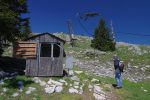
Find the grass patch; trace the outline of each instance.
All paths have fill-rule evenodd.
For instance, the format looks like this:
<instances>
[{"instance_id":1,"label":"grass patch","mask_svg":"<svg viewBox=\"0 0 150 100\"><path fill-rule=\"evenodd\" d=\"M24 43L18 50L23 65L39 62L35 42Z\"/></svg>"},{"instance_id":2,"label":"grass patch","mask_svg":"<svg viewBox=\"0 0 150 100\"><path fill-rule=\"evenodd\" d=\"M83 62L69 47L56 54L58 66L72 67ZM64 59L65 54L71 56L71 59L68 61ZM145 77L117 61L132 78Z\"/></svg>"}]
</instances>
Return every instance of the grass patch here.
<instances>
[{"instance_id":1,"label":"grass patch","mask_svg":"<svg viewBox=\"0 0 150 100\"><path fill-rule=\"evenodd\" d=\"M123 88L121 89L114 89L113 87L109 88L105 88L105 85L108 84L110 85L115 83L115 80L112 78L108 77L104 77L96 76L92 74L88 74L85 72L81 74L76 74L80 79L80 85L84 85L83 89L84 91L82 95L76 94L69 94L68 92L69 86L70 88L69 84L73 84L73 81L68 77L60 78L58 77L54 79L56 80L63 79L68 82L68 86L64 86L63 90L64 91L60 93L46 94L45 95L44 88L35 83L32 82L30 77L22 76L17 76L16 79L14 79L6 80L4 85L0 85L0 96L0 100L29 100L37 98L35 99L39 100L46 100L50 98L53 100L85 100L88 98L92 98L89 100L94 100L94 99L91 92L88 91L88 85L91 84L100 84L100 86L104 88L102 89L106 92L111 92L115 95L116 95L118 100L141 100L141 99L145 100L149 100L150 96L150 86L149 82L142 82L136 83L130 82L126 80L123 80ZM25 87L22 93L18 91L16 83L19 80L24 81ZM34 90L31 94L27 95L25 93L26 91L29 86L37 88L35 92ZM15 92L16 92L20 93L18 97L14 97L10 96ZM90 81L94 78L95 78L99 80L99 82L97 83L93 83ZM5 93L3 91L3 89L4 87L8 89L7 93L6 91ZM43 78L40 80L47 80L50 78L46 77L48 78ZM74 69L82 70L76 66L76 68ZM12 86L8 86L11 84L12 84ZM147 92L143 92L146 90L147 90ZM3 95L1 95L1 93L4 93Z\"/></svg>"}]
</instances>

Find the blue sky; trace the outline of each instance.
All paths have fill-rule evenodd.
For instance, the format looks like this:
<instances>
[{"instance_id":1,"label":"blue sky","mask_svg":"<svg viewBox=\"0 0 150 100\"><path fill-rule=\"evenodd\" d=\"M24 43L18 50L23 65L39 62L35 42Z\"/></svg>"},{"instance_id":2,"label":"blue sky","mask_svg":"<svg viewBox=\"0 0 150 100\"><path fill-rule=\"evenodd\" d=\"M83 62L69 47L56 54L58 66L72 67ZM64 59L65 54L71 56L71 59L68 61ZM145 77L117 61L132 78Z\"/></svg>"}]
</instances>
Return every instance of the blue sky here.
<instances>
[{"instance_id":1,"label":"blue sky","mask_svg":"<svg viewBox=\"0 0 150 100\"><path fill-rule=\"evenodd\" d=\"M27 16L31 17L30 18L30 24L32 32L36 33L47 32L53 33L54 32L63 32L67 33L68 31L67 23L67 19L71 19L74 31L74 33L79 34L90 35L87 33L93 34L95 28L98 24L98 22L100 18L104 18L105 19L108 26L110 25L110 21L112 20L113 22L114 30L116 34L116 37L117 41L121 41L138 44L150 44L150 6L150 0L28 0L29 12L30 12ZM78 18L77 14L78 12L82 14L84 13L91 12L98 12L102 15L101 16L88 19L87 21L81 20L82 24L85 26L88 31L88 33L84 31L84 30L79 23L77 19ZM128 34L132 32L132 35ZM144 35L149 35L149 36L142 36Z\"/></svg>"}]
</instances>

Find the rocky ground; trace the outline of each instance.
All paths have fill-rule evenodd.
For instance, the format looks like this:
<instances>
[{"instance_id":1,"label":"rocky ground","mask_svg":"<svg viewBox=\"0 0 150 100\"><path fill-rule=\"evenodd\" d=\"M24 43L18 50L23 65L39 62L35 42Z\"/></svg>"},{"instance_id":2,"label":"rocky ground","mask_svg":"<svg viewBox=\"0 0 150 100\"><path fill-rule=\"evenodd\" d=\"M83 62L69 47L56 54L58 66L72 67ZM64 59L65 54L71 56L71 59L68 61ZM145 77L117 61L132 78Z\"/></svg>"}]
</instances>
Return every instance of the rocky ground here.
<instances>
[{"instance_id":1,"label":"rocky ground","mask_svg":"<svg viewBox=\"0 0 150 100\"><path fill-rule=\"evenodd\" d=\"M90 73L92 73L99 76L105 76L114 77L114 70L112 58L114 55L118 55L119 58L124 61L125 65L125 68L124 73L122 73L124 79L125 79L129 80L133 82L137 82L141 81L146 80L150 81L150 46L143 45L139 45L131 44L123 42L117 42L116 45L116 51L112 52L106 52L95 50L94 49L90 47L91 38L90 37L82 36L75 36L75 37L77 40L76 45L73 47L69 46L67 42L66 51L66 53L73 56L75 60L74 62L77 67L78 65L81 69L82 68ZM65 36L66 35L60 34L59 35L59 36L64 38ZM64 36L61 36L62 35Z\"/></svg>"},{"instance_id":2,"label":"rocky ground","mask_svg":"<svg viewBox=\"0 0 150 100\"><path fill-rule=\"evenodd\" d=\"M108 76L113 78L114 76L114 69L113 62L101 63L101 62L97 60L93 61L94 60L88 60L90 61L76 59L74 63L75 63L75 65L80 67L87 71L87 72L92 73L99 76ZM150 68L150 65L148 65L139 69L135 67L138 67L136 66L131 66L130 63L127 66L127 67L122 74L123 79L125 79L129 80L133 82L138 82L144 80L150 80L150 76L146 76L144 73L146 69Z\"/></svg>"},{"instance_id":3,"label":"rocky ground","mask_svg":"<svg viewBox=\"0 0 150 100\"><path fill-rule=\"evenodd\" d=\"M89 79L85 78L83 78L79 75L84 75L84 72L80 70L70 70L69 73L69 77L64 78L56 78L58 79L47 78L48 81L45 80L41 78L37 77L30 78L37 86L25 86L23 81L17 81L16 85L19 82L23 83L22 84L22 86L15 91L10 94L10 97L15 98L22 95L30 95L37 92L38 91L37 87L38 86L39 87L40 85L41 89L40 91L44 92L46 94L62 93L64 92L70 94L77 94L82 95L83 98L81 99L86 100L93 100L95 97L95 100L117 100L115 94L114 96L111 92L107 92L102 88L109 88L111 90L112 87L111 84L107 84L103 85L100 83L99 79L93 78ZM2 96L5 96L10 89L5 87L3 87L0 92L1 97ZM15 78L16 77L11 77L7 78L4 78L5 81L8 80ZM1 79L0 85L2 85L7 84L2 80ZM32 98L33 100L37 100L36 98ZM87 96L90 94L91 94L91 96ZM85 74L88 75L88 73Z\"/></svg>"}]
</instances>

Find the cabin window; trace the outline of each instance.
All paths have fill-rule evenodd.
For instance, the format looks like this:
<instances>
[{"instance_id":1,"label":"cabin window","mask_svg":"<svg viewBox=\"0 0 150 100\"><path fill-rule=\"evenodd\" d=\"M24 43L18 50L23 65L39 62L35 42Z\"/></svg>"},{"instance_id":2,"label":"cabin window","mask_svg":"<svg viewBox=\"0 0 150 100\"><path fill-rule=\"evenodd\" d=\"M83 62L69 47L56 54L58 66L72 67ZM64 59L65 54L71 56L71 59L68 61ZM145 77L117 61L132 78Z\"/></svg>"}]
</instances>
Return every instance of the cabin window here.
<instances>
[{"instance_id":1,"label":"cabin window","mask_svg":"<svg viewBox=\"0 0 150 100\"><path fill-rule=\"evenodd\" d=\"M41 44L41 48L40 55L42 57L51 57L51 44L49 44L43 43L45 44Z\"/></svg>"},{"instance_id":2,"label":"cabin window","mask_svg":"<svg viewBox=\"0 0 150 100\"><path fill-rule=\"evenodd\" d=\"M52 44L44 43L42 44L41 45L40 57L59 57L60 55L60 43L55 44L57 43Z\"/></svg>"},{"instance_id":3,"label":"cabin window","mask_svg":"<svg viewBox=\"0 0 150 100\"><path fill-rule=\"evenodd\" d=\"M54 44L53 47L53 57L59 57L60 55L60 46L59 48L60 44L61 43L56 43L58 44Z\"/></svg>"}]
</instances>

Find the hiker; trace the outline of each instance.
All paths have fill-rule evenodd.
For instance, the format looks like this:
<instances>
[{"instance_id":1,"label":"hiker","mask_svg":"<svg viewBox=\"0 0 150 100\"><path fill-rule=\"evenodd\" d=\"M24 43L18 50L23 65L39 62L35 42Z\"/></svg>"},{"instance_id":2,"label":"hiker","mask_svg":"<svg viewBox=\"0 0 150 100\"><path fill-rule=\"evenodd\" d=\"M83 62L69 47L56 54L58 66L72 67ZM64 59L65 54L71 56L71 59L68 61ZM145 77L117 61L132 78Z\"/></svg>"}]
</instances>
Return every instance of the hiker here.
<instances>
[{"instance_id":1,"label":"hiker","mask_svg":"<svg viewBox=\"0 0 150 100\"><path fill-rule=\"evenodd\" d=\"M119 68L119 67L121 63L120 64L120 59L116 56L113 57L114 64L115 74L115 78L117 83L116 86L117 84L116 88L122 88L122 83L121 72ZM121 62L122 62L122 61L121 60Z\"/></svg>"}]
</instances>

